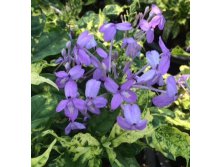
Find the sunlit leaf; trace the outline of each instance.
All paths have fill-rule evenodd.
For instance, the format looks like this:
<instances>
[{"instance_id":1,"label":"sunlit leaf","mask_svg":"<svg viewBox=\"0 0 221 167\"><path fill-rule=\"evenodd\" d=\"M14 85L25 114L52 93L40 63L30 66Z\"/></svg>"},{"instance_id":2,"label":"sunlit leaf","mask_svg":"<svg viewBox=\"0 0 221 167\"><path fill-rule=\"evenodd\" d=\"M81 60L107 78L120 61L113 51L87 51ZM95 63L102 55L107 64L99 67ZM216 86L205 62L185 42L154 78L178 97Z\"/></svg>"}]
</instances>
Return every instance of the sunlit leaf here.
<instances>
[{"instance_id":1,"label":"sunlit leaf","mask_svg":"<svg viewBox=\"0 0 221 167\"><path fill-rule=\"evenodd\" d=\"M50 145L46 151L41 155L37 157L31 159L31 166L34 167L43 167L46 163L49 157L51 151L57 140L55 138L54 140Z\"/></svg>"}]
</instances>

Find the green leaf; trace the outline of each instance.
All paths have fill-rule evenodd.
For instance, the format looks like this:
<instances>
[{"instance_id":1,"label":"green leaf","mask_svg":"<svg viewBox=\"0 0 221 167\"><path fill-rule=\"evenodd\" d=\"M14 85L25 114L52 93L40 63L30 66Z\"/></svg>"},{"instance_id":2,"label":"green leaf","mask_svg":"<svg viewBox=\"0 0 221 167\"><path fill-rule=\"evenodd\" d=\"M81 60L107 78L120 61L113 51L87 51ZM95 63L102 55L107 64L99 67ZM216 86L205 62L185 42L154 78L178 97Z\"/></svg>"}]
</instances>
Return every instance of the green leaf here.
<instances>
[{"instance_id":1,"label":"green leaf","mask_svg":"<svg viewBox=\"0 0 221 167\"><path fill-rule=\"evenodd\" d=\"M139 139L144 137L144 136L147 132L147 128L143 130L139 131L126 131L121 129L118 125L119 124L115 124L111 131L109 138L109 141L111 141L111 146L114 148L119 146L120 144L125 143L130 143L130 144L135 142Z\"/></svg>"},{"instance_id":2,"label":"green leaf","mask_svg":"<svg viewBox=\"0 0 221 167\"><path fill-rule=\"evenodd\" d=\"M160 108L152 107L147 110L149 113L151 117L151 120L149 120L149 124L152 124L150 125L154 127L152 128L157 128L163 125L171 125L181 127L187 130L191 129L190 128L190 121L189 114L186 114L178 110L172 111L168 109L164 108L158 109Z\"/></svg>"},{"instance_id":3,"label":"green leaf","mask_svg":"<svg viewBox=\"0 0 221 167\"><path fill-rule=\"evenodd\" d=\"M189 53L184 50L179 46L175 46L177 47L173 48L171 52L172 56L177 57L182 56L189 57L190 55L190 53Z\"/></svg>"},{"instance_id":4,"label":"green leaf","mask_svg":"<svg viewBox=\"0 0 221 167\"><path fill-rule=\"evenodd\" d=\"M172 30L173 24L174 26L174 21L172 21L168 20L165 25L165 27L163 31L163 38L165 41L166 42L168 40Z\"/></svg>"},{"instance_id":5,"label":"green leaf","mask_svg":"<svg viewBox=\"0 0 221 167\"><path fill-rule=\"evenodd\" d=\"M189 135L186 133L182 132L176 128L175 127L167 126L161 126L159 127L153 131L154 132L146 136L146 138L147 144L158 151L159 151L166 157L173 160L176 160L176 157L180 156L185 158L187 162L188 163L190 156L190 142Z\"/></svg>"},{"instance_id":6,"label":"green leaf","mask_svg":"<svg viewBox=\"0 0 221 167\"><path fill-rule=\"evenodd\" d=\"M33 39L32 46L32 62L35 62L43 59L49 56L55 55L59 53L60 53L61 49L65 47L66 42L68 41L68 37L67 32L61 29L55 29L48 32L43 32L40 37L39 39Z\"/></svg>"},{"instance_id":7,"label":"green leaf","mask_svg":"<svg viewBox=\"0 0 221 167\"><path fill-rule=\"evenodd\" d=\"M114 15L117 16L122 12L123 12L123 8L116 4L112 5L106 5L103 10L103 13L108 16Z\"/></svg>"},{"instance_id":8,"label":"green leaf","mask_svg":"<svg viewBox=\"0 0 221 167\"><path fill-rule=\"evenodd\" d=\"M43 68L50 66L55 66L55 64L48 64L46 61L42 60L40 61L35 63L31 65L31 84L36 85L38 85L42 83L47 83L49 84L58 90L59 90L57 86L54 82L47 78L39 75L41 72Z\"/></svg>"},{"instance_id":9,"label":"green leaf","mask_svg":"<svg viewBox=\"0 0 221 167\"><path fill-rule=\"evenodd\" d=\"M49 127L51 123L50 119L51 120L53 120L54 117L57 113L55 111L56 106L63 96L60 96L62 95L51 92L46 93L37 95L31 97L31 121L32 129L42 127Z\"/></svg>"},{"instance_id":10,"label":"green leaf","mask_svg":"<svg viewBox=\"0 0 221 167\"><path fill-rule=\"evenodd\" d=\"M37 157L31 159L31 166L34 167L43 167L46 163L49 157L51 151L57 140L55 138L54 140L49 146L47 150L41 155Z\"/></svg>"},{"instance_id":11,"label":"green leaf","mask_svg":"<svg viewBox=\"0 0 221 167\"><path fill-rule=\"evenodd\" d=\"M40 35L43 31L45 23L45 19L44 15L40 15L38 16L31 16L31 36L36 36Z\"/></svg>"},{"instance_id":12,"label":"green leaf","mask_svg":"<svg viewBox=\"0 0 221 167\"><path fill-rule=\"evenodd\" d=\"M112 165L112 167L140 167L140 166L135 157L125 157L124 155L118 154L117 153L117 158L120 164L120 166L119 165L115 163L116 164Z\"/></svg>"},{"instance_id":13,"label":"green leaf","mask_svg":"<svg viewBox=\"0 0 221 167\"><path fill-rule=\"evenodd\" d=\"M42 83L48 83L49 84L58 90L59 90L59 89L55 83L49 79L46 78L39 75L38 73L32 72L31 75L31 84L36 85L38 85Z\"/></svg>"},{"instance_id":14,"label":"green leaf","mask_svg":"<svg viewBox=\"0 0 221 167\"><path fill-rule=\"evenodd\" d=\"M185 65L181 65L183 66L180 66L179 71L180 69L180 74L190 74L190 67Z\"/></svg>"},{"instance_id":15,"label":"green leaf","mask_svg":"<svg viewBox=\"0 0 221 167\"><path fill-rule=\"evenodd\" d=\"M93 137L88 133L85 134L81 133L77 133L79 134L75 135L71 142L72 145L69 150L70 152L74 153L74 161L80 160L83 163L88 162L88 166L91 167L97 167L101 166L101 159L100 157L103 150L102 149L100 146L100 143Z\"/></svg>"},{"instance_id":16,"label":"green leaf","mask_svg":"<svg viewBox=\"0 0 221 167\"><path fill-rule=\"evenodd\" d=\"M102 136L106 134L110 131L114 124L116 120L117 115L119 114L119 110L117 110L113 112L107 111L107 109L104 110L100 112L102 113L99 116L95 115L94 114L88 122L88 131L93 135Z\"/></svg>"}]
</instances>

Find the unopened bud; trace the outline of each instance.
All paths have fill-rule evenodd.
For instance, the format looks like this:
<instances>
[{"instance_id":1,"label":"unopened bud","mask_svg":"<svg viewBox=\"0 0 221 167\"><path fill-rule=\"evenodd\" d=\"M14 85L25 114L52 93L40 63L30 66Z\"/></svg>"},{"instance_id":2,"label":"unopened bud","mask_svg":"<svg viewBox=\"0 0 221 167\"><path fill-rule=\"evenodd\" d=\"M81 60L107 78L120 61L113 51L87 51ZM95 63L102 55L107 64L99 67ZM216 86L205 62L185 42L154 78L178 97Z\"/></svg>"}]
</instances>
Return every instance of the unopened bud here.
<instances>
[{"instance_id":1,"label":"unopened bud","mask_svg":"<svg viewBox=\"0 0 221 167\"><path fill-rule=\"evenodd\" d=\"M61 53L64 58L66 55L66 49L62 49Z\"/></svg>"},{"instance_id":2,"label":"unopened bud","mask_svg":"<svg viewBox=\"0 0 221 167\"><path fill-rule=\"evenodd\" d=\"M66 48L70 49L71 45L71 41L68 41L66 44Z\"/></svg>"}]
</instances>

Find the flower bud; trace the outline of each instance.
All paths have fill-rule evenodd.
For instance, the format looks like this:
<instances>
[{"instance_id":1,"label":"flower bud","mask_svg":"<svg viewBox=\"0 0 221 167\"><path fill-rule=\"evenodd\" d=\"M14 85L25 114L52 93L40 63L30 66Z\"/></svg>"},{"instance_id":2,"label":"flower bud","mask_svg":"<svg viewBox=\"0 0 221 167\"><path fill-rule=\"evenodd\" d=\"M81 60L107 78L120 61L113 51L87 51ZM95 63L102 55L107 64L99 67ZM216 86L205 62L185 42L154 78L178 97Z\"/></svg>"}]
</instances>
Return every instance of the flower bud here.
<instances>
[{"instance_id":1,"label":"flower bud","mask_svg":"<svg viewBox=\"0 0 221 167\"><path fill-rule=\"evenodd\" d=\"M68 41L66 44L66 48L70 49L71 45L71 41Z\"/></svg>"},{"instance_id":2,"label":"flower bud","mask_svg":"<svg viewBox=\"0 0 221 167\"><path fill-rule=\"evenodd\" d=\"M66 55L66 49L62 49L61 53L64 58Z\"/></svg>"}]
</instances>

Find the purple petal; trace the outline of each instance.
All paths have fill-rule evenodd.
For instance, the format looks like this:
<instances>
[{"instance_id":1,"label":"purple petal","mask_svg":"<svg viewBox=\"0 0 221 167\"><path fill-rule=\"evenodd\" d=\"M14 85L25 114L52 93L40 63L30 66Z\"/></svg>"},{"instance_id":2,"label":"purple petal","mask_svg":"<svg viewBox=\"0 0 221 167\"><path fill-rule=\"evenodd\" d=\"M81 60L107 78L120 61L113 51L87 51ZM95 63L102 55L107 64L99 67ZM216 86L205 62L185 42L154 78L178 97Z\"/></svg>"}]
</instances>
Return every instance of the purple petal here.
<instances>
[{"instance_id":1,"label":"purple petal","mask_svg":"<svg viewBox=\"0 0 221 167\"><path fill-rule=\"evenodd\" d=\"M135 80L131 79L129 80L128 80L121 85L121 90L127 90L131 88L134 83L135 85Z\"/></svg>"},{"instance_id":2,"label":"purple petal","mask_svg":"<svg viewBox=\"0 0 221 167\"><path fill-rule=\"evenodd\" d=\"M97 48L96 51L98 55L102 58L107 58L108 56L108 54L101 48Z\"/></svg>"},{"instance_id":3,"label":"purple petal","mask_svg":"<svg viewBox=\"0 0 221 167\"><path fill-rule=\"evenodd\" d=\"M69 79L68 77L64 78L57 78L56 81L57 86L61 89L64 88L66 83Z\"/></svg>"},{"instance_id":4,"label":"purple petal","mask_svg":"<svg viewBox=\"0 0 221 167\"><path fill-rule=\"evenodd\" d=\"M136 126L136 129L141 130L145 129L147 125L147 120L141 120L136 124L135 128Z\"/></svg>"},{"instance_id":5,"label":"purple petal","mask_svg":"<svg viewBox=\"0 0 221 167\"><path fill-rule=\"evenodd\" d=\"M85 101L81 99L75 98L74 100L73 98L73 103L74 105L77 109L83 111L81 110L86 110L86 105Z\"/></svg>"},{"instance_id":6,"label":"purple petal","mask_svg":"<svg viewBox=\"0 0 221 167\"><path fill-rule=\"evenodd\" d=\"M74 130L86 129L85 125L81 123L77 122L72 122L71 125L71 129Z\"/></svg>"},{"instance_id":7,"label":"purple petal","mask_svg":"<svg viewBox=\"0 0 221 167\"><path fill-rule=\"evenodd\" d=\"M162 56L162 57L159 64L158 69L158 70L162 75L166 74L169 69L170 65L170 56L166 55Z\"/></svg>"},{"instance_id":8,"label":"purple petal","mask_svg":"<svg viewBox=\"0 0 221 167\"><path fill-rule=\"evenodd\" d=\"M158 80L158 84L159 86L163 86L164 85L164 81L162 76L161 74Z\"/></svg>"},{"instance_id":9,"label":"purple petal","mask_svg":"<svg viewBox=\"0 0 221 167\"><path fill-rule=\"evenodd\" d=\"M94 114L99 115L100 113L100 109L95 107L93 104L88 104L87 106L89 111Z\"/></svg>"},{"instance_id":10,"label":"purple petal","mask_svg":"<svg viewBox=\"0 0 221 167\"><path fill-rule=\"evenodd\" d=\"M152 15L153 14L157 14L155 15L160 14L162 13L160 9L154 4L152 4L150 14Z\"/></svg>"},{"instance_id":11,"label":"purple petal","mask_svg":"<svg viewBox=\"0 0 221 167\"><path fill-rule=\"evenodd\" d=\"M91 40L92 36L90 36L88 31L83 31L85 32L81 33L77 40L77 44L81 47L83 47Z\"/></svg>"},{"instance_id":12,"label":"purple petal","mask_svg":"<svg viewBox=\"0 0 221 167\"><path fill-rule=\"evenodd\" d=\"M127 22L122 22L124 23L120 23L116 24L116 28L119 30L126 31L132 29L132 28L131 24Z\"/></svg>"},{"instance_id":13,"label":"purple petal","mask_svg":"<svg viewBox=\"0 0 221 167\"><path fill-rule=\"evenodd\" d=\"M125 120L126 119L121 116L118 116L117 118L117 122L120 127L125 130L131 130L131 124L130 124Z\"/></svg>"},{"instance_id":14,"label":"purple petal","mask_svg":"<svg viewBox=\"0 0 221 167\"><path fill-rule=\"evenodd\" d=\"M72 98L77 96L77 84L73 81L68 81L65 86L64 89L66 98L72 97Z\"/></svg>"},{"instance_id":15,"label":"purple petal","mask_svg":"<svg viewBox=\"0 0 221 167\"><path fill-rule=\"evenodd\" d=\"M116 32L116 28L114 24L112 23L107 23L109 24L105 24L100 27L99 31L103 33L104 33L104 40L107 41L107 42L112 40L113 39L114 39Z\"/></svg>"},{"instance_id":16,"label":"purple petal","mask_svg":"<svg viewBox=\"0 0 221 167\"><path fill-rule=\"evenodd\" d=\"M111 101L111 109L114 110L118 108L121 104L123 101L123 100L120 94L118 92L116 95L115 93Z\"/></svg>"},{"instance_id":17,"label":"purple petal","mask_svg":"<svg viewBox=\"0 0 221 167\"><path fill-rule=\"evenodd\" d=\"M136 92L135 94L133 91L128 90L126 91L122 91L121 94L123 98L123 100L127 102L128 103L132 103L136 102L137 98Z\"/></svg>"},{"instance_id":18,"label":"purple petal","mask_svg":"<svg viewBox=\"0 0 221 167\"><path fill-rule=\"evenodd\" d=\"M150 25L149 24L146 20L142 19L143 20L140 20L139 24L140 28L144 31L148 31L150 29Z\"/></svg>"},{"instance_id":19,"label":"purple petal","mask_svg":"<svg viewBox=\"0 0 221 167\"><path fill-rule=\"evenodd\" d=\"M159 22L158 28L161 30L163 30L164 26L166 21L163 15L161 15L160 24Z\"/></svg>"},{"instance_id":20,"label":"purple petal","mask_svg":"<svg viewBox=\"0 0 221 167\"><path fill-rule=\"evenodd\" d=\"M87 42L85 47L88 49L95 48L93 47L97 46L97 44L95 40L93 35L88 35L91 36L90 40Z\"/></svg>"},{"instance_id":21,"label":"purple petal","mask_svg":"<svg viewBox=\"0 0 221 167\"><path fill-rule=\"evenodd\" d=\"M149 24L150 24L152 28L154 28L159 25L161 20L161 16L157 15L153 17Z\"/></svg>"},{"instance_id":22,"label":"purple petal","mask_svg":"<svg viewBox=\"0 0 221 167\"><path fill-rule=\"evenodd\" d=\"M74 107L74 105L72 101L69 101L65 109L64 108L65 114L69 119L73 121L77 118L78 114L78 110Z\"/></svg>"},{"instance_id":23,"label":"purple petal","mask_svg":"<svg viewBox=\"0 0 221 167\"><path fill-rule=\"evenodd\" d=\"M56 112L60 112L60 111L64 110L64 109L66 106L68 102L68 100L61 100L57 106L56 108Z\"/></svg>"},{"instance_id":24,"label":"purple petal","mask_svg":"<svg viewBox=\"0 0 221 167\"><path fill-rule=\"evenodd\" d=\"M140 82L146 82L152 79L153 79L153 78L156 74L156 70L152 70L154 69L150 70L139 77L137 80L138 84Z\"/></svg>"},{"instance_id":25,"label":"purple petal","mask_svg":"<svg viewBox=\"0 0 221 167\"><path fill-rule=\"evenodd\" d=\"M150 29L147 31L146 32L146 38L148 43L152 43L154 39L154 29L150 28L152 29Z\"/></svg>"},{"instance_id":26,"label":"purple petal","mask_svg":"<svg viewBox=\"0 0 221 167\"><path fill-rule=\"evenodd\" d=\"M94 67L98 68L102 65L101 64L98 58L94 56L91 56L91 63Z\"/></svg>"},{"instance_id":27,"label":"purple petal","mask_svg":"<svg viewBox=\"0 0 221 167\"><path fill-rule=\"evenodd\" d=\"M69 123L65 129L65 133L66 135L70 134L71 130L72 130L71 127L71 123Z\"/></svg>"},{"instance_id":28,"label":"purple petal","mask_svg":"<svg viewBox=\"0 0 221 167\"><path fill-rule=\"evenodd\" d=\"M112 23L106 23L102 25L99 29L99 31L103 33L107 30L112 27L114 27L116 26Z\"/></svg>"},{"instance_id":29,"label":"purple petal","mask_svg":"<svg viewBox=\"0 0 221 167\"><path fill-rule=\"evenodd\" d=\"M81 63L87 65L85 66L89 66L91 63L91 61L89 56L83 49L79 49L78 53L79 59L79 60Z\"/></svg>"},{"instance_id":30,"label":"purple petal","mask_svg":"<svg viewBox=\"0 0 221 167\"><path fill-rule=\"evenodd\" d=\"M128 123L132 125L136 123L137 123L137 116L138 116L140 115L135 115L134 117L134 111L132 111L132 105L128 104L127 104L123 106L124 116Z\"/></svg>"},{"instance_id":31,"label":"purple petal","mask_svg":"<svg viewBox=\"0 0 221 167\"><path fill-rule=\"evenodd\" d=\"M148 62L151 66L152 68L156 69L157 65L159 64L159 60L160 56L158 52L154 50L146 52L146 57Z\"/></svg>"},{"instance_id":32,"label":"purple petal","mask_svg":"<svg viewBox=\"0 0 221 167\"><path fill-rule=\"evenodd\" d=\"M175 79L173 76L169 76L167 79L167 95L171 97L177 96L176 95L178 92Z\"/></svg>"},{"instance_id":33,"label":"purple petal","mask_svg":"<svg viewBox=\"0 0 221 167\"><path fill-rule=\"evenodd\" d=\"M101 79L103 72L100 68L98 68L94 71L93 75L93 79L94 79L98 80Z\"/></svg>"},{"instance_id":34,"label":"purple petal","mask_svg":"<svg viewBox=\"0 0 221 167\"><path fill-rule=\"evenodd\" d=\"M157 96L152 99L154 105L162 108L163 107L170 105L175 99L174 97L170 97L166 94L162 94L158 96Z\"/></svg>"},{"instance_id":35,"label":"purple petal","mask_svg":"<svg viewBox=\"0 0 221 167\"><path fill-rule=\"evenodd\" d=\"M169 50L165 45L160 35L159 40L159 45L163 53L167 54L169 51Z\"/></svg>"},{"instance_id":36,"label":"purple petal","mask_svg":"<svg viewBox=\"0 0 221 167\"><path fill-rule=\"evenodd\" d=\"M94 79L89 79L91 80L88 80L86 84L86 88L85 93L86 97L90 97L94 98L96 97L98 93L100 88L101 82Z\"/></svg>"},{"instance_id":37,"label":"purple petal","mask_svg":"<svg viewBox=\"0 0 221 167\"><path fill-rule=\"evenodd\" d=\"M85 71L86 70L82 69L80 65L78 65L74 66L74 67L70 69L69 73L72 79L75 80L76 80L82 77Z\"/></svg>"},{"instance_id":38,"label":"purple petal","mask_svg":"<svg viewBox=\"0 0 221 167\"><path fill-rule=\"evenodd\" d=\"M115 81L108 77L105 79L104 85L107 90L112 93L116 93L119 87Z\"/></svg>"},{"instance_id":39,"label":"purple petal","mask_svg":"<svg viewBox=\"0 0 221 167\"><path fill-rule=\"evenodd\" d=\"M64 71L60 71L55 73L56 77L61 78L69 77L68 76L68 74Z\"/></svg>"},{"instance_id":40,"label":"purple petal","mask_svg":"<svg viewBox=\"0 0 221 167\"><path fill-rule=\"evenodd\" d=\"M102 108L106 106L107 104L107 99L103 98L105 97L99 96L93 99L93 104L94 102L95 107L100 108Z\"/></svg>"}]
</instances>

